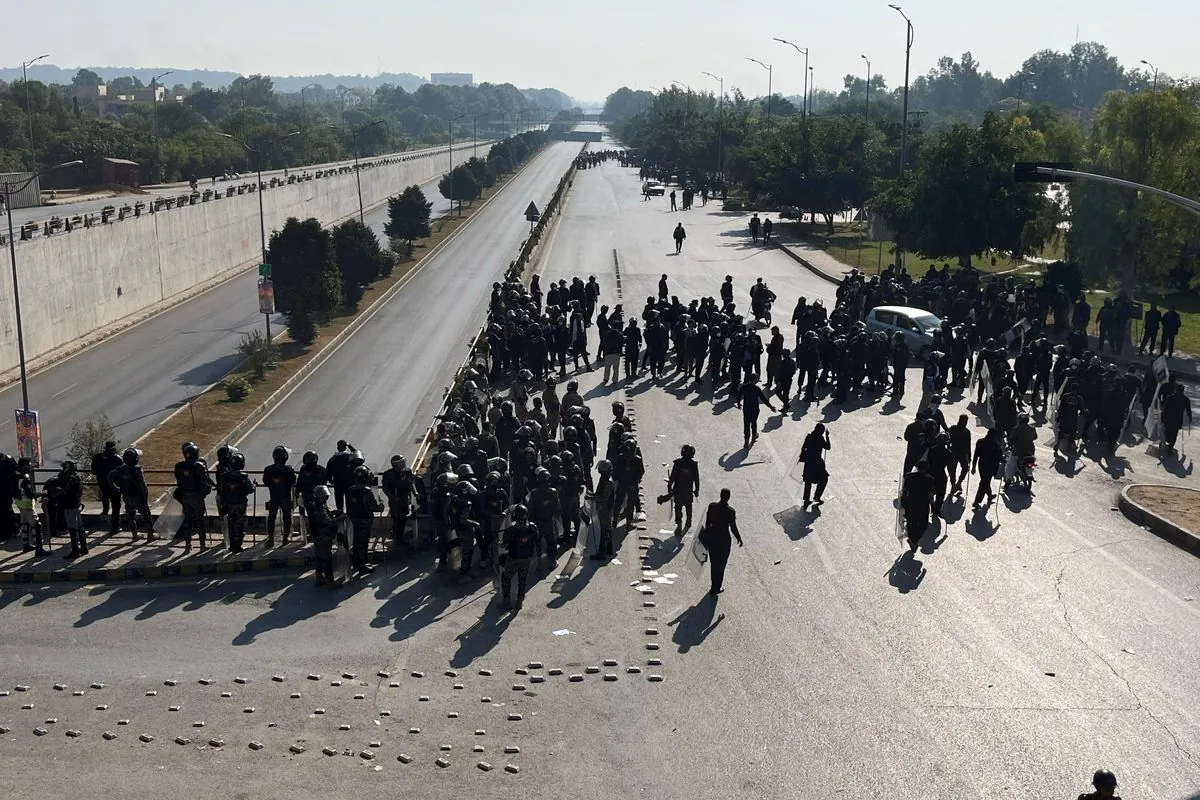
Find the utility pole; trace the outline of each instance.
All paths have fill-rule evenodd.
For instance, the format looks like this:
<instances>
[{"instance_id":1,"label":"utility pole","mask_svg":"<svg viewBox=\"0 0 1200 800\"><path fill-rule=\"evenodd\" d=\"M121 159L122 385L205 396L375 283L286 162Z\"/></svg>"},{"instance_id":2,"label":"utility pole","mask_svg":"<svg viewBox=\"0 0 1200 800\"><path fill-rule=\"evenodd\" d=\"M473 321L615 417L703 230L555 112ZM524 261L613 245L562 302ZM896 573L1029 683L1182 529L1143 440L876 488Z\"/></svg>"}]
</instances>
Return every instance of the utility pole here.
<instances>
[{"instance_id":1,"label":"utility pole","mask_svg":"<svg viewBox=\"0 0 1200 800\"><path fill-rule=\"evenodd\" d=\"M154 135L156 152L155 159L155 179L156 183L161 183L163 179L161 163L161 142L158 127L157 107L158 103L157 81L163 77L173 73L173 71L168 71L152 78L151 85L153 112L153 131Z\"/></svg>"},{"instance_id":2,"label":"utility pole","mask_svg":"<svg viewBox=\"0 0 1200 800\"><path fill-rule=\"evenodd\" d=\"M766 122L769 127L771 123L772 100L773 88L772 84L773 78L773 72L772 65L763 62L757 59L746 57L746 60L756 63L768 71L768 79L767 116Z\"/></svg>"},{"instance_id":3,"label":"utility pole","mask_svg":"<svg viewBox=\"0 0 1200 800\"><path fill-rule=\"evenodd\" d=\"M910 19L904 13L899 5L889 3L889 7L897 11L906 21L906 48L904 83L902 106L902 124L901 147L899 170L899 180L902 185L904 177L906 164L908 126L909 77L911 49L914 39L914 30ZM903 267L903 251L897 245L897 267Z\"/></svg>"},{"instance_id":4,"label":"utility pole","mask_svg":"<svg viewBox=\"0 0 1200 800\"><path fill-rule=\"evenodd\" d=\"M805 60L805 66L803 75L804 83L802 110L802 120L806 120L809 108L809 80L811 72L809 65L809 48L802 48L790 41L780 38L774 37L774 41L788 45L804 56Z\"/></svg>"},{"instance_id":5,"label":"utility pole","mask_svg":"<svg viewBox=\"0 0 1200 800\"><path fill-rule=\"evenodd\" d=\"M864 117L869 123L869 99L871 86L872 72L871 61L864 53L860 57L867 63L867 73L865 97Z\"/></svg>"},{"instance_id":6,"label":"utility pole","mask_svg":"<svg viewBox=\"0 0 1200 800\"><path fill-rule=\"evenodd\" d=\"M22 62L22 71L24 88L26 99L26 112L29 119L29 137L31 157L31 172L38 172L38 166L35 143L33 117L33 112L27 74L27 68L38 61L49 57L49 54L44 54L28 61Z\"/></svg>"},{"instance_id":7,"label":"utility pole","mask_svg":"<svg viewBox=\"0 0 1200 800\"><path fill-rule=\"evenodd\" d=\"M716 176L720 181L723 164L723 131L724 127L723 106L724 97L723 78L705 70L703 74L715 79L719 81L720 89L720 96L718 100L718 141L717 164Z\"/></svg>"}]
</instances>

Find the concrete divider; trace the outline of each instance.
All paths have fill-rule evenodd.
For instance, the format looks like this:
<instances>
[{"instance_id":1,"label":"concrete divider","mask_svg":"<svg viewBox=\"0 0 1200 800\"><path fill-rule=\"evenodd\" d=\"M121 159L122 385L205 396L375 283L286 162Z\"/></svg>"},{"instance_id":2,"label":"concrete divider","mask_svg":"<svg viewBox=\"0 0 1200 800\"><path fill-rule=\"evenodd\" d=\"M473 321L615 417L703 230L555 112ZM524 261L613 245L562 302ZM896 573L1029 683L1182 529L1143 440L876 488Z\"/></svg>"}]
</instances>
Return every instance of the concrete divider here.
<instances>
[{"instance_id":1,"label":"concrete divider","mask_svg":"<svg viewBox=\"0 0 1200 800\"><path fill-rule=\"evenodd\" d=\"M97 331L145 313L169 300L179 301L260 261L259 190L267 232L280 228L289 217L316 218L328 226L358 213L358 181L352 167L316 180L298 180L262 190L251 184L248 191L227 196L223 191L169 210L149 211L107 224L97 223L63 234L16 243L26 357L30 363L69 346ZM444 173L450 164L446 150L390 160L359 171L364 206L375 206L409 185L424 183ZM12 302L0 303L0 376L18 365L15 311ZM475 154L486 156L492 143L455 146L455 162ZM10 270L0 270L0 297L12 298L13 289Z\"/></svg>"}]
</instances>

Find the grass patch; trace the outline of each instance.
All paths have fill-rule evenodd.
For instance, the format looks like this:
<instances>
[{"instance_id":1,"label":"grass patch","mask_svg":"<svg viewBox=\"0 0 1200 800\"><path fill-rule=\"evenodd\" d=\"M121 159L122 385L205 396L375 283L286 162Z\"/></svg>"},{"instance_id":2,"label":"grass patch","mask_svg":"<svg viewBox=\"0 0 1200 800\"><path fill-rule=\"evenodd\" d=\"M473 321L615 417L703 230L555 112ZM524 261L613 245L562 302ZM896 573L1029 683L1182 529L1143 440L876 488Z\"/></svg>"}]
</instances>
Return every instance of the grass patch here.
<instances>
[{"instance_id":1,"label":"grass patch","mask_svg":"<svg viewBox=\"0 0 1200 800\"><path fill-rule=\"evenodd\" d=\"M835 234L829 235L823 226L815 230L808 230L798 225L798 232L805 242L824 251L847 266L856 268L871 275L895 260L894 243L889 240L877 241L867 238L865 225L861 223L847 223L835 226ZM1000 273L1019 269L1024 262L1010 259L1006 254L998 254L994 257L977 257L972 260L972 267L986 273ZM950 263L952 269L957 269L956 261L945 259L926 259L912 253L905 253L905 262L909 273L919 277L932 265L940 269L944 263ZM1040 252L1039 257L1053 261L1063 258L1063 247L1062 236Z\"/></svg>"},{"instance_id":2,"label":"grass patch","mask_svg":"<svg viewBox=\"0 0 1200 800\"><path fill-rule=\"evenodd\" d=\"M226 374L225 380L241 378L250 384L250 394L242 401L231 401L221 383L196 397L140 440L137 445L144 451L142 462L152 487L174 485L169 475L179 457L179 447L183 441L194 441L203 453L209 452L223 442L229 432L303 367L384 293L416 269L429 252L467 222L481 206L513 177L515 173L482 194L478 201L463 208L461 216L449 215L434 222L431 236L415 243L412 257L398 260L392 275L375 282L363 292L363 297L356 308L339 310L329 324L319 327L314 342L307 346L291 341L286 332L274 340L279 352L278 364L258 377L252 365L243 364ZM248 463L249 469L259 469L261 465Z\"/></svg>"}]
</instances>

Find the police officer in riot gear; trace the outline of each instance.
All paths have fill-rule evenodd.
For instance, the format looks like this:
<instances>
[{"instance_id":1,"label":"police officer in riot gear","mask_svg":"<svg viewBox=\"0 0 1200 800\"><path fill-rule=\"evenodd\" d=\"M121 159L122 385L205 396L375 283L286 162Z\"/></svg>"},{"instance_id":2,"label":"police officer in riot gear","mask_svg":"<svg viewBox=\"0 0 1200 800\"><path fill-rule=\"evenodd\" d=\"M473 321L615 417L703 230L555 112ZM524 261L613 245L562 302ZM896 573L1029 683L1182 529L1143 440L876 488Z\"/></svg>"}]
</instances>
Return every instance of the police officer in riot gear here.
<instances>
[{"instance_id":1,"label":"police officer in riot gear","mask_svg":"<svg viewBox=\"0 0 1200 800\"><path fill-rule=\"evenodd\" d=\"M700 489L699 470L694 458L696 449L688 443L681 447L681 455L673 462L668 479L668 492L674 505L676 526L675 536L681 539L685 530L691 527L693 512L693 501L698 496Z\"/></svg>"},{"instance_id":2,"label":"police officer in riot gear","mask_svg":"<svg viewBox=\"0 0 1200 800\"><path fill-rule=\"evenodd\" d=\"M542 535L536 525L530 522L528 507L518 503L512 510L513 525L505 530L503 536L503 547L506 553L506 559L501 580L501 591L500 608L505 609L512 608L510 601L513 576L517 577L517 595L515 609L521 610L526 592L530 568L541 546Z\"/></svg>"},{"instance_id":3,"label":"police officer in riot gear","mask_svg":"<svg viewBox=\"0 0 1200 800\"><path fill-rule=\"evenodd\" d=\"M326 470L329 482L333 485L336 510L342 511L345 506L345 494L353 482L353 461L355 457L355 449L346 440L338 440L337 445L337 451L329 460L326 465Z\"/></svg>"},{"instance_id":4,"label":"police officer in riot gear","mask_svg":"<svg viewBox=\"0 0 1200 800\"><path fill-rule=\"evenodd\" d=\"M205 499L215 486L200 455L198 446L191 442L186 442L181 449L183 457L174 467L174 474L176 485L173 495L181 504L183 512L183 520L175 538L184 540L186 548L190 548L193 534L198 536L200 550L206 549L206 514Z\"/></svg>"},{"instance_id":5,"label":"police officer in riot gear","mask_svg":"<svg viewBox=\"0 0 1200 800\"><path fill-rule=\"evenodd\" d=\"M70 552L63 557L69 560L87 554L87 547L80 512L82 506L83 484L78 474L76 464L69 459L61 463L59 474L47 481L43 488L46 499L47 522L52 533L60 519L66 528L70 537Z\"/></svg>"},{"instance_id":6,"label":"police officer in riot gear","mask_svg":"<svg viewBox=\"0 0 1200 800\"><path fill-rule=\"evenodd\" d=\"M353 469L351 476L352 482L346 491L346 512L353 526L353 538L350 549L352 566L357 576L361 577L373 573L375 569L367 563L368 548L373 527L375 513L384 509L372 490L372 484L376 482L369 468L361 464Z\"/></svg>"},{"instance_id":7,"label":"police officer in riot gear","mask_svg":"<svg viewBox=\"0 0 1200 800\"><path fill-rule=\"evenodd\" d=\"M114 534L119 530L121 510L120 506L121 498L119 490L112 486L109 477L114 470L121 466L121 458L117 451L117 444L112 441L107 441L102 451L93 455L91 463L91 472L95 480L101 496L102 506L102 516L109 516L110 533Z\"/></svg>"},{"instance_id":8,"label":"police officer in riot gear","mask_svg":"<svg viewBox=\"0 0 1200 800\"><path fill-rule=\"evenodd\" d=\"M289 541L291 537L291 530L294 492L297 481L297 475L295 469L287 463L290 456L290 450L282 444L274 448L272 455L273 463L263 469L263 484L267 487L269 494L267 505L267 536L265 547L273 547L275 542L274 535L277 516L282 516L283 530L283 541Z\"/></svg>"},{"instance_id":9,"label":"police officer in riot gear","mask_svg":"<svg viewBox=\"0 0 1200 800\"><path fill-rule=\"evenodd\" d=\"M19 512L21 529L23 537L23 552L34 551L37 557L45 557L49 555L43 544L43 531L36 504L38 496L32 462L29 458L22 457L17 462L16 468L18 485L18 493L15 501Z\"/></svg>"},{"instance_id":10,"label":"police officer in riot gear","mask_svg":"<svg viewBox=\"0 0 1200 800\"><path fill-rule=\"evenodd\" d=\"M341 578L335 578L333 570L333 554L337 533L336 523L327 506L330 495L330 489L323 484L318 484L305 496L305 512L313 542L316 561L316 586L321 587L336 588L341 582Z\"/></svg>"},{"instance_id":11,"label":"police officer in riot gear","mask_svg":"<svg viewBox=\"0 0 1200 800\"><path fill-rule=\"evenodd\" d=\"M243 454L235 451L229 456L226 468L217 481L218 497L224 510L229 540L229 549L231 553L241 553L244 548L243 544L245 527L247 498L255 493L255 485L245 472L245 458Z\"/></svg>"},{"instance_id":12,"label":"police officer in riot gear","mask_svg":"<svg viewBox=\"0 0 1200 800\"><path fill-rule=\"evenodd\" d=\"M612 477L613 469L612 463L607 460L600 460L596 466L600 477L596 483L593 495L594 506L597 512L600 534L597 552L591 557L595 560L608 560L614 556L613 533L614 533L616 504L615 484Z\"/></svg>"},{"instance_id":13,"label":"police officer in riot gear","mask_svg":"<svg viewBox=\"0 0 1200 800\"><path fill-rule=\"evenodd\" d=\"M391 457L391 467L382 474L380 481L381 488L388 500L388 508L392 523L392 548L394 549L402 543L409 519L415 516L413 510L414 502L422 512L426 506L424 481L408 467L406 459L399 454Z\"/></svg>"},{"instance_id":14,"label":"police officer in riot gear","mask_svg":"<svg viewBox=\"0 0 1200 800\"><path fill-rule=\"evenodd\" d=\"M311 450L305 452L302 457L302 467L298 470L295 489L303 516L307 514L307 509L313 498L313 490L318 486L323 486L327 484L327 477L325 468L319 463L319 454ZM307 524L306 520L302 517L302 525ZM311 527L308 532L311 537Z\"/></svg>"},{"instance_id":15,"label":"police officer in riot gear","mask_svg":"<svg viewBox=\"0 0 1200 800\"><path fill-rule=\"evenodd\" d=\"M148 490L142 469L139 464L141 452L133 448L128 448L121 454L122 464L111 473L109 479L112 484L120 493L126 514L126 520L135 542L139 537L139 515L144 524L150 525L151 517L148 505ZM146 535L149 542L157 538L152 530Z\"/></svg>"}]
</instances>

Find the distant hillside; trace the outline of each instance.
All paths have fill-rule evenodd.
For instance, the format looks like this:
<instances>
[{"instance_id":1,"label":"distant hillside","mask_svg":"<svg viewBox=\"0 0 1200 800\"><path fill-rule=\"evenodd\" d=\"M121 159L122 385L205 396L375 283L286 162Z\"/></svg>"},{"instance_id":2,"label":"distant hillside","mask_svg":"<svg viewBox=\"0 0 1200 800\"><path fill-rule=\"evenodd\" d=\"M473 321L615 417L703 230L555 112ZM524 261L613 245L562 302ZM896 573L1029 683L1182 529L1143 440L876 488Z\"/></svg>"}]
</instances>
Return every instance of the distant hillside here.
<instances>
[{"instance_id":1,"label":"distant hillside","mask_svg":"<svg viewBox=\"0 0 1200 800\"><path fill-rule=\"evenodd\" d=\"M295 93L308 84L316 83L327 89L333 89L340 85L350 88L377 88L384 84L391 84L412 92L428 82L425 78L409 73L384 73L376 76L327 74L296 76L271 76L276 92ZM218 89L232 83L241 74L229 71L176 69L162 82L171 86L179 84L189 87L198 82L207 88ZM153 77L171 69L162 67L86 67L106 82L131 75L148 84ZM49 84L70 85L80 68L64 68L53 65L37 64L28 69L29 79ZM532 102L555 111L571 107L574 103L568 95L554 88L529 88L521 91ZM11 82L22 78L21 68L0 67L0 82Z\"/></svg>"}]
</instances>

